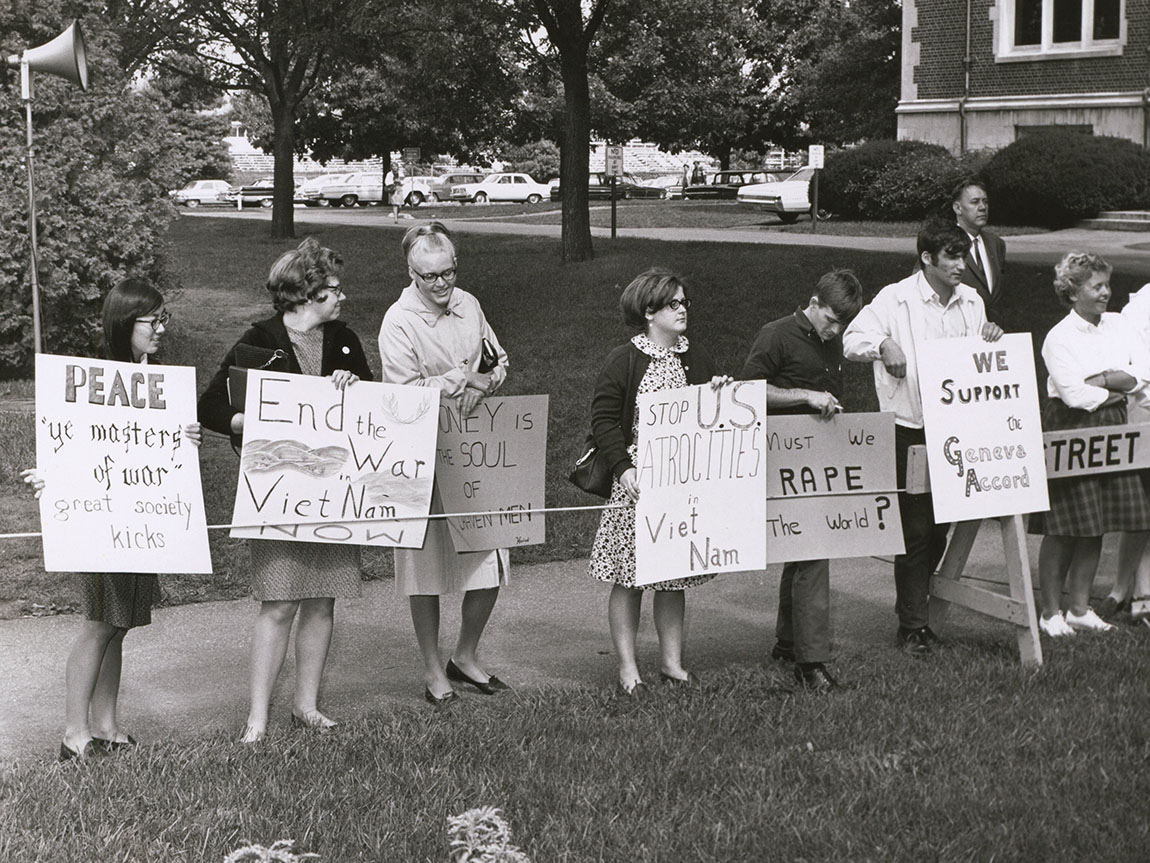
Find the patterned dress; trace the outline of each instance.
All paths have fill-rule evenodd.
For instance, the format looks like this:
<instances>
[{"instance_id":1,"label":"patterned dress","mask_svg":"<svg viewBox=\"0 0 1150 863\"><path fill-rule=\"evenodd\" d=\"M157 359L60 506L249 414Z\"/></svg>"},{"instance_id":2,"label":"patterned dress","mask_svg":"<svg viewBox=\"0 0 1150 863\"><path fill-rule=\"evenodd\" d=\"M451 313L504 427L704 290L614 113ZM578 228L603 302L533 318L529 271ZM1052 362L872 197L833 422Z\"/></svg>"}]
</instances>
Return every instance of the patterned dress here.
<instances>
[{"instance_id":1,"label":"patterned dress","mask_svg":"<svg viewBox=\"0 0 1150 863\"><path fill-rule=\"evenodd\" d=\"M636 585L635 509L619 481L615 478L608 504L627 504L623 507L603 510L589 562L589 572L595 579L632 588L659 590L679 590L709 582L714 576L709 574L692 576L640 586ZM679 356L688 349L687 339L682 335L672 348L662 348L642 333L633 337L631 341L639 350L652 358L636 392L641 394L688 386L688 382ZM632 442L627 451L634 465L637 459L638 411L633 411Z\"/></svg>"},{"instance_id":2,"label":"patterned dress","mask_svg":"<svg viewBox=\"0 0 1150 863\"><path fill-rule=\"evenodd\" d=\"M253 598L260 601L294 601L317 598L353 598L362 595L359 546L251 539L249 543L251 558L251 586ZM320 374L324 334L322 327L303 333L288 327L287 331L303 374L315 375Z\"/></svg>"}]
</instances>

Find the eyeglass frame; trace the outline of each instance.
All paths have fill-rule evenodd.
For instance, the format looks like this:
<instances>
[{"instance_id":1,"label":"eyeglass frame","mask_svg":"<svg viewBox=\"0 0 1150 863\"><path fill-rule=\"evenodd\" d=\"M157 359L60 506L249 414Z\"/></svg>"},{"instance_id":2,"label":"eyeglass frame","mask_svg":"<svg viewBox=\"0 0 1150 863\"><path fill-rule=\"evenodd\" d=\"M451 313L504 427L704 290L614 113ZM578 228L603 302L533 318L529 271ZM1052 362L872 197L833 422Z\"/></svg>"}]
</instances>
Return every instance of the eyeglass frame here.
<instances>
[{"instance_id":1,"label":"eyeglass frame","mask_svg":"<svg viewBox=\"0 0 1150 863\"><path fill-rule=\"evenodd\" d=\"M685 311L689 310L692 303L691 299L685 297L681 299L676 298L669 301L663 306L660 308L669 308L674 311L678 311L681 307Z\"/></svg>"},{"instance_id":2,"label":"eyeglass frame","mask_svg":"<svg viewBox=\"0 0 1150 863\"><path fill-rule=\"evenodd\" d=\"M445 284L454 280L458 274L458 269L457 265L453 265L450 269L437 273L421 273L409 265L409 270L412 275L427 283L432 284L442 279Z\"/></svg>"},{"instance_id":3,"label":"eyeglass frame","mask_svg":"<svg viewBox=\"0 0 1150 863\"><path fill-rule=\"evenodd\" d=\"M161 313L156 315L151 318L134 318L135 323L145 323L149 324L154 332L157 332L161 326L166 326L170 321L172 316L169 310L165 310Z\"/></svg>"}]
</instances>

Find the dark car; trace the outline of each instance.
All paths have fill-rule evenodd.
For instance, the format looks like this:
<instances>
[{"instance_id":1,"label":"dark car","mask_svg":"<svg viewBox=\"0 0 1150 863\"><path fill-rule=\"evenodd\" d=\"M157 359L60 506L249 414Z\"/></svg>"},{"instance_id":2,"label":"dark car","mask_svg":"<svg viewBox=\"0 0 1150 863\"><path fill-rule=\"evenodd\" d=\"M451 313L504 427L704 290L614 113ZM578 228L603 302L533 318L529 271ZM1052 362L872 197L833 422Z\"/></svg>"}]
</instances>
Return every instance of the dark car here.
<instances>
[{"instance_id":1,"label":"dark car","mask_svg":"<svg viewBox=\"0 0 1150 863\"><path fill-rule=\"evenodd\" d=\"M617 180L615 195L617 200L629 200L635 198L643 198L662 199L667 197L666 190L658 187L643 185L630 175L625 175ZM604 173L590 173L588 187L588 199L611 199L611 176ZM561 201L561 191L558 182L551 185L550 197L552 201Z\"/></svg>"},{"instance_id":2,"label":"dark car","mask_svg":"<svg viewBox=\"0 0 1150 863\"><path fill-rule=\"evenodd\" d=\"M251 184L229 190L225 200L234 205L239 197L242 201L242 207L255 206L269 208L273 205L274 189L274 178L262 178Z\"/></svg>"},{"instance_id":3,"label":"dark car","mask_svg":"<svg viewBox=\"0 0 1150 863\"><path fill-rule=\"evenodd\" d=\"M689 184L683 191L683 198L695 200L734 200L740 188L745 185L767 183L777 179L770 173L765 171L743 170L716 171L705 184Z\"/></svg>"}]
</instances>

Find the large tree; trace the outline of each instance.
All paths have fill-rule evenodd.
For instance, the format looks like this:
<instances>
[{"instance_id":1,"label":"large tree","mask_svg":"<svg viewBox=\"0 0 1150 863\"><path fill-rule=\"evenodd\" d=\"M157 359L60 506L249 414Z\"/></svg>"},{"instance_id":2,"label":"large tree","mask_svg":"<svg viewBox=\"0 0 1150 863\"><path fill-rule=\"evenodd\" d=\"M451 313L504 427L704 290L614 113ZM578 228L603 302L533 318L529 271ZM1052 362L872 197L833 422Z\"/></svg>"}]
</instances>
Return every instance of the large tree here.
<instances>
[{"instance_id":1,"label":"large tree","mask_svg":"<svg viewBox=\"0 0 1150 863\"><path fill-rule=\"evenodd\" d=\"M404 3L397 0L182 0L170 5L170 19L155 21L166 37L159 45L163 55L155 61L164 67L221 88L250 91L267 101L273 128L274 181L272 232L277 237L294 237L294 166L297 126L302 106L313 90L339 71L348 53L360 50L358 35L377 15L386 18Z\"/></svg>"},{"instance_id":2,"label":"large tree","mask_svg":"<svg viewBox=\"0 0 1150 863\"><path fill-rule=\"evenodd\" d=\"M592 126L588 59L591 48L611 0L531 0L531 5L546 31L550 49L557 53L565 105L561 142L560 179L562 193L562 256L567 261L583 261L593 257L588 202L589 146Z\"/></svg>"}]
</instances>

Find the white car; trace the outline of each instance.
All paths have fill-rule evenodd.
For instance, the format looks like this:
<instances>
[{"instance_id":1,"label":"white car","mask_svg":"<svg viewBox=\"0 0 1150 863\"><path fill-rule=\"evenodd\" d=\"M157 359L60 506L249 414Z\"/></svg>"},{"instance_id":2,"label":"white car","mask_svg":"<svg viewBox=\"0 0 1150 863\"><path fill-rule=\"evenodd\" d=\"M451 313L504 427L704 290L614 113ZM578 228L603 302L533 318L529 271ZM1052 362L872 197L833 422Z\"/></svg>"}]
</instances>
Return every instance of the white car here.
<instances>
[{"instance_id":1,"label":"white car","mask_svg":"<svg viewBox=\"0 0 1150 863\"><path fill-rule=\"evenodd\" d=\"M488 176L482 182L459 185L452 188L451 197L453 201L484 203L491 201L510 201L534 204L550 198L550 186L534 181L530 176L520 173L497 173Z\"/></svg>"},{"instance_id":2,"label":"white car","mask_svg":"<svg viewBox=\"0 0 1150 863\"><path fill-rule=\"evenodd\" d=\"M225 201L225 197L230 191L230 186L225 180L192 180L182 188L169 193L175 203L184 205L189 208L194 208L204 203L221 203Z\"/></svg>"},{"instance_id":3,"label":"white car","mask_svg":"<svg viewBox=\"0 0 1150 863\"><path fill-rule=\"evenodd\" d=\"M400 179L400 188L403 194L402 201L409 206L416 207L432 198L431 184L435 183L436 178L427 176L412 176Z\"/></svg>"},{"instance_id":4,"label":"white car","mask_svg":"<svg viewBox=\"0 0 1150 863\"><path fill-rule=\"evenodd\" d=\"M737 194L737 203L776 214L783 223L788 224L795 222L801 214L809 214L811 207L809 196L809 182L814 175L814 169L805 166L782 181L747 185L740 188ZM820 209L818 216L819 220L824 220L830 216L826 211Z\"/></svg>"}]
</instances>

